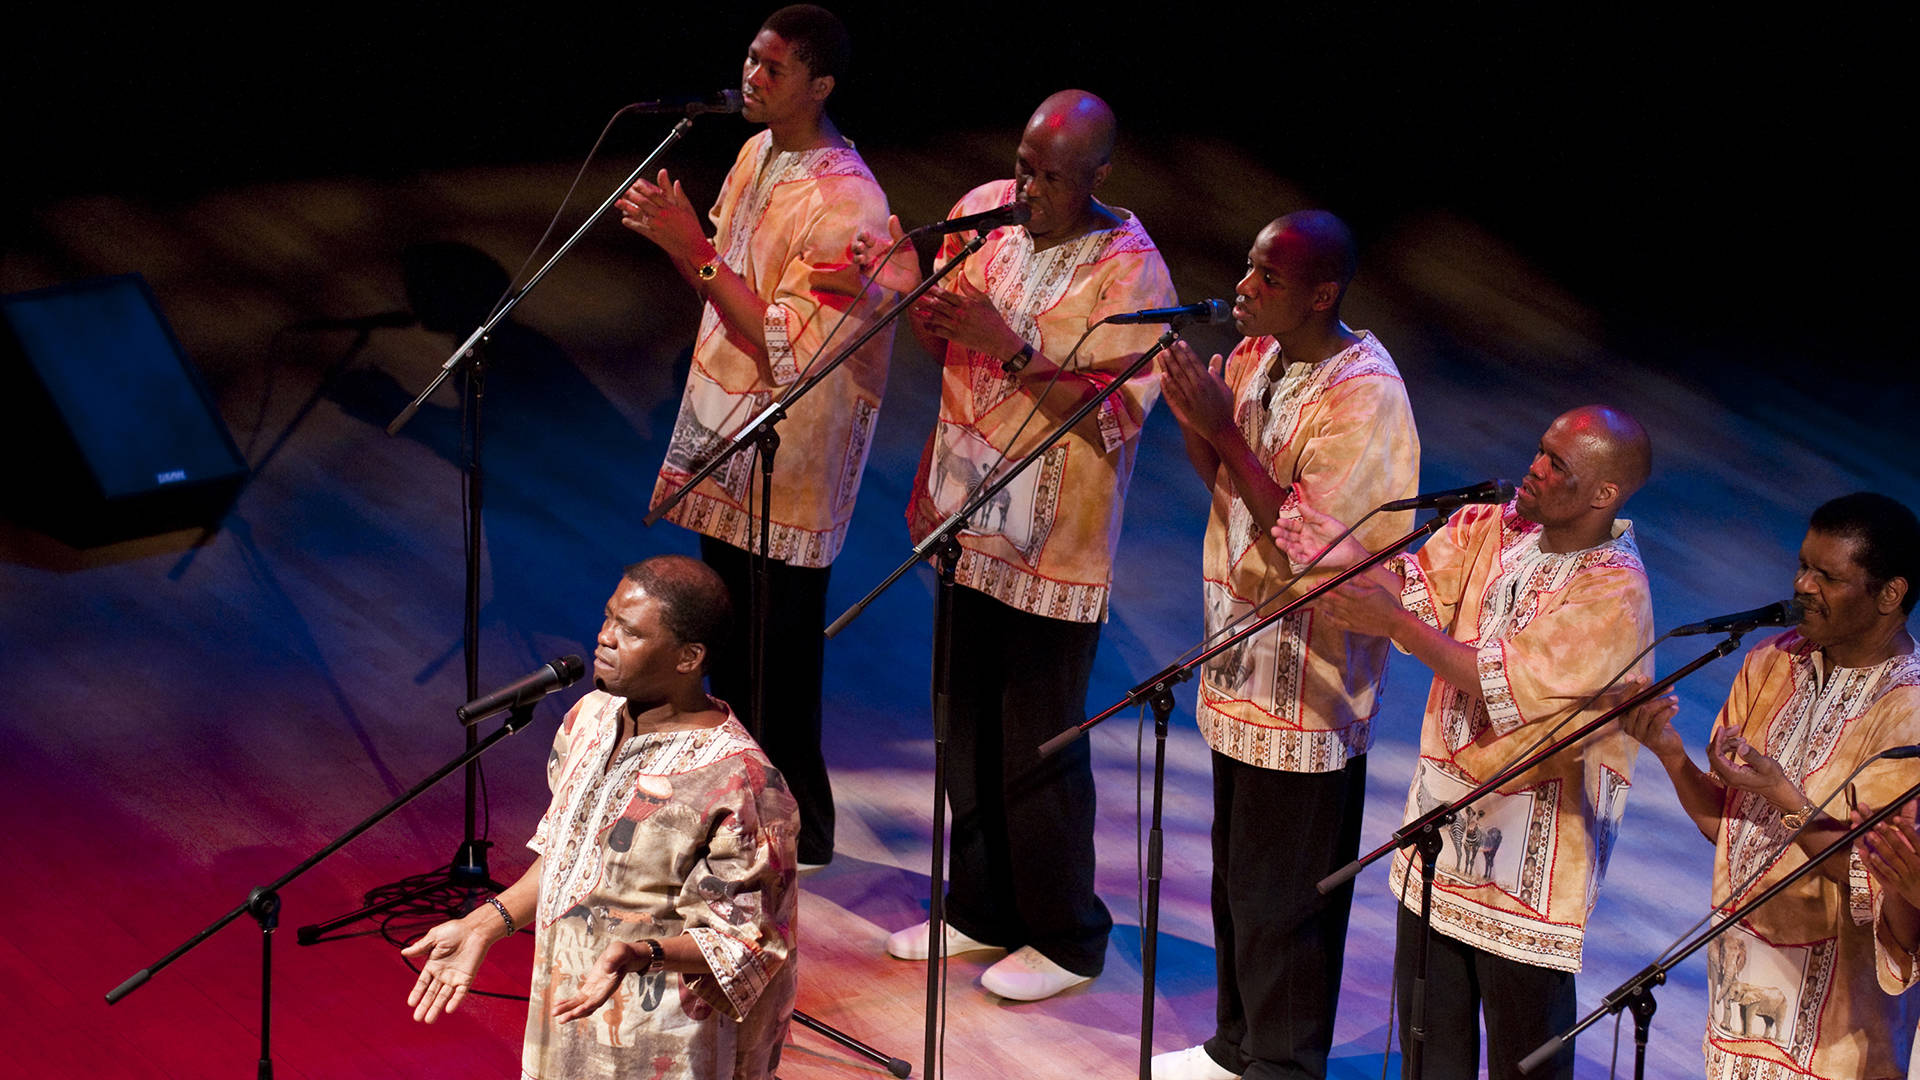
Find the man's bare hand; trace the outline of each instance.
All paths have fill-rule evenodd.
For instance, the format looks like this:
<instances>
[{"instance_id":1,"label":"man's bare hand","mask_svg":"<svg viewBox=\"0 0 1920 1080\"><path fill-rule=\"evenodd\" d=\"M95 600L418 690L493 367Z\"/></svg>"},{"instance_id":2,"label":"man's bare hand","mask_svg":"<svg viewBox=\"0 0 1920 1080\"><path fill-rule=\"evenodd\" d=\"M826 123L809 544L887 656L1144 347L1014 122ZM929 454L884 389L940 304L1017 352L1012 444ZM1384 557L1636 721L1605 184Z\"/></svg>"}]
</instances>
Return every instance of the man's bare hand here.
<instances>
[{"instance_id":1,"label":"man's bare hand","mask_svg":"<svg viewBox=\"0 0 1920 1080\"><path fill-rule=\"evenodd\" d=\"M575 994L554 1004L550 1012L555 1020L565 1023L586 1017L599 1009L610 998L627 971L638 967L642 956L648 955L649 951L637 945L616 941L606 947L581 982Z\"/></svg>"},{"instance_id":2,"label":"man's bare hand","mask_svg":"<svg viewBox=\"0 0 1920 1080\"><path fill-rule=\"evenodd\" d=\"M406 957L425 957L419 976L408 997L415 1021L433 1023L443 1012L451 1014L464 999L482 962L493 942L493 936L469 926L465 919L442 922L401 952Z\"/></svg>"},{"instance_id":3,"label":"man's bare hand","mask_svg":"<svg viewBox=\"0 0 1920 1080\"><path fill-rule=\"evenodd\" d=\"M1920 909L1920 829L1916 829L1915 813L1920 810L1920 803L1916 803L1903 812L1897 812L1885 819L1862 837L1859 850L1866 869L1887 889L1898 896L1912 908ZM1873 807L1862 806L1856 809L1852 824L1856 827L1875 811Z\"/></svg>"},{"instance_id":4,"label":"man's bare hand","mask_svg":"<svg viewBox=\"0 0 1920 1080\"><path fill-rule=\"evenodd\" d=\"M896 294L909 292L920 284L921 277L918 253L911 242L905 242L905 234L897 215L892 215L887 222L886 236L879 236L862 227L851 242L850 254L854 264L864 278L873 279L881 288Z\"/></svg>"},{"instance_id":5,"label":"man's bare hand","mask_svg":"<svg viewBox=\"0 0 1920 1080\"><path fill-rule=\"evenodd\" d=\"M708 242L696 212L679 184L663 169L658 174L656 184L639 178L615 204L621 214L621 224L654 242L670 256L683 262L696 262L695 252L703 253Z\"/></svg>"},{"instance_id":6,"label":"man's bare hand","mask_svg":"<svg viewBox=\"0 0 1920 1080\"><path fill-rule=\"evenodd\" d=\"M924 294L912 309L915 319L932 335L955 343L979 353L1005 360L1018 351L1024 342L1007 324L988 296L962 278L954 290L936 287Z\"/></svg>"},{"instance_id":7,"label":"man's bare hand","mask_svg":"<svg viewBox=\"0 0 1920 1080\"><path fill-rule=\"evenodd\" d=\"M1670 695L1649 699L1618 718L1621 729L1652 751L1663 762L1685 753L1684 742L1672 723L1679 705L1677 696ZM1642 689L1648 680L1635 675L1625 681L1621 687L1608 693L1597 703L1603 710L1613 708Z\"/></svg>"},{"instance_id":8,"label":"man's bare hand","mask_svg":"<svg viewBox=\"0 0 1920 1080\"><path fill-rule=\"evenodd\" d=\"M1282 512L1270 532L1275 543L1296 566L1308 563L1346 529L1346 524L1313 508L1303 499L1296 499L1293 506L1297 513ZM1321 568L1337 570L1348 568L1364 560L1370 554L1358 541L1348 536L1318 564Z\"/></svg>"},{"instance_id":9,"label":"man's bare hand","mask_svg":"<svg viewBox=\"0 0 1920 1080\"><path fill-rule=\"evenodd\" d=\"M1178 422L1185 428L1212 443L1220 432L1230 429L1234 426L1233 396L1222 375L1225 360L1217 353L1204 365L1189 344L1182 339L1177 339L1159 355L1157 362L1162 374L1162 393Z\"/></svg>"},{"instance_id":10,"label":"man's bare hand","mask_svg":"<svg viewBox=\"0 0 1920 1080\"><path fill-rule=\"evenodd\" d=\"M1729 787L1759 794L1787 812L1798 809L1806 800L1775 759L1750 744L1735 729L1723 728L1709 742L1707 748L1711 770Z\"/></svg>"}]
</instances>

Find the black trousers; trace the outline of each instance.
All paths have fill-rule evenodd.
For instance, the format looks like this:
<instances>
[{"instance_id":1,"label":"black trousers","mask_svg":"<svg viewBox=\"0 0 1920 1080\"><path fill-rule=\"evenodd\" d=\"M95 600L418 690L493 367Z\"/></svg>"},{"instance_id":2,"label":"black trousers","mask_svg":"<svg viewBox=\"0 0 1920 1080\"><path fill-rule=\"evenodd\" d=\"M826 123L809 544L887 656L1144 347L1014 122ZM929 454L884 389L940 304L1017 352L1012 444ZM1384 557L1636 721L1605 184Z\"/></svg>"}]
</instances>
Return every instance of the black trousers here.
<instances>
[{"instance_id":1,"label":"black trousers","mask_svg":"<svg viewBox=\"0 0 1920 1080\"><path fill-rule=\"evenodd\" d=\"M1212 898L1217 974L1217 1029L1204 1048L1217 1064L1250 1080L1325 1077L1333 1033L1353 887L1351 882L1323 897L1315 883L1356 857L1365 795L1365 756L1350 759L1342 770L1323 773L1293 773L1257 767L1215 752Z\"/></svg>"},{"instance_id":2,"label":"black trousers","mask_svg":"<svg viewBox=\"0 0 1920 1080\"><path fill-rule=\"evenodd\" d=\"M948 733L948 800L952 811L948 919L955 928L979 941L1011 948L1030 946L1066 970L1092 977L1103 969L1112 916L1094 893L1095 794L1089 741L1082 739L1043 761L1036 751L1042 742L1085 719L1085 699L1101 627L1029 615L966 587L955 589L951 727Z\"/></svg>"},{"instance_id":3,"label":"black trousers","mask_svg":"<svg viewBox=\"0 0 1920 1080\"><path fill-rule=\"evenodd\" d=\"M799 807L798 859L804 863L825 863L832 858L835 815L832 790L821 747L825 611L829 568L795 567L776 559L770 564L765 709L758 738L770 761L781 772ZM751 555L725 542L701 536L701 558L725 580L735 613L728 637L710 660L708 676L713 695L725 700L746 724L751 707L749 635L752 589Z\"/></svg>"},{"instance_id":4,"label":"black trousers","mask_svg":"<svg viewBox=\"0 0 1920 1080\"><path fill-rule=\"evenodd\" d=\"M1428 1032L1423 1069L1425 1080L1472 1080L1479 1075L1479 1028L1483 1009L1487 1038L1487 1076L1492 1080L1518 1080L1520 1060L1576 1022L1575 974L1504 959L1435 931L1431 939L1425 1011ZM1421 929L1420 917L1402 905L1399 910L1395 962L1396 991L1404 1062L1408 1045L1412 987ZM1574 1048L1568 1045L1552 1060L1526 1075L1526 1080L1573 1080ZM1407 887L1418 889L1417 867Z\"/></svg>"}]
</instances>

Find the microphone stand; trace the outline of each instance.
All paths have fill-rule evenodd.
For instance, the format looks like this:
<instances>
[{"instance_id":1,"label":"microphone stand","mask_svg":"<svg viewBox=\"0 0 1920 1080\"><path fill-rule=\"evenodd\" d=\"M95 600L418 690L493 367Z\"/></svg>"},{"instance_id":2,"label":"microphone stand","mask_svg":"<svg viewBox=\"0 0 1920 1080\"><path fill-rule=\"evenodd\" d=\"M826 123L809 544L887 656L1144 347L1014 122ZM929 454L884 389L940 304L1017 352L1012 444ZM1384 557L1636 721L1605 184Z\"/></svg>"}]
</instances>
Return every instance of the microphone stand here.
<instances>
[{"instance_id":1,"label":"microphone stand","mask_svg":"<svg viewBox=\"0 0 1920 1080\"><path fill-rule=\"evenodd\" d=\"M749 675L752 686L748 729L757 741L760 737L765 698L764 676L767 646L768 601L771 585L771 496L775 456L780 441L776 426L797 402L811 392L877 334L890 325L918 299L980 249L991 230L978 232L950 261L903 296L825 364L776 399L642 520L649 528L681 503L695 488L749 445L755 448L761 471L761 510L758 534L758 552L749 552L754 592L750 602L749 639Z\"/></svg>"},{"instance_id":2,"label":"microphone stand","mask_svg":"<svg viewBox=\"0 0 1920 1080\"><path fill-rule=\"evenodd\" d=\"M1342 571L1292 601L1201 652L1191 660L1174 663L1133 688L1123 699L1090 719L1051 738L1038 749L1042 756L1051 755L1119 712L1145 701L1154 709L1155 755L1146 876L1147 897L1142 935L1142 978L1143 982L1139 1071L1140 1080L1150 1080L1157 958L1157 927L1163 851L1162 812L1165 775L1165 749L1173 703L1173 688L1209 659L1241 642L1349 580L1403 552L1416 541L1439 530L1449 518L1445 511L1358 563ZM1439 851L1436 834L1434 856Z\"/></svg>"},{"instance_id":3,"label":"microphone stand","mask_svg":"<svg viewBox=\"0 0 1920 1080\"><path fill-rule=\"evenodd\" d=\"M261 990L260 1047L256 1070L257 1080L269 1080L273 1075L271 1056L271 1002L272 942L281 906L279 891L339 849L457 770L472 763L479 756L501 740L523 728L532 719L533 703L513 708L499 730L469 748L372 815L346 831L273 882L252 889L243 903L228 911L154 963L144 967L105 995L106 1004L114 1005L141 986L153 976L244 914L253 916L261 930Z\"/></svg>"},{"instance_id":4,"label":"microphone stand","mask_svg":"<svg viewBox=\"0 0 1920 1080\"><path fill-rule=\"evenodd\" d=\"M946 741L951 717L953 636L952 611L957 563L961 550L958 534L967 528L971 516L1061 440L1074 427L1120 389L1177 338L1182 322L1176 320L1157 341L1105 388L1082 403L1015 466L979 492L917 545L907 559L876 587L834 621L824 632L833 638L915 565L931 557L935 560L939 584L935 599L932 671L932 713L935 757L931 843L925 1039L926 1075L935 1078L941 1013L940 977L945 961L944 911L946 816Z\"/></svg>"},{"instance_id":5,"label":"microphone stand","mask_svg":"<svg viewBox=\"0 0 1920 1080\"><path fill-rule=\"evenodd\" d=\"M1562 1034L1548 1040L1519 1063L1520 1072L1527 1073L1571 1043L1575 1037L1606 1014L1617 1014L1624 1006L1632 1009L1635 1019L1635 1080L1644 1077L1646 1047L1651 1018L1656 1008L1652 990L1665 982L1668 972L1716 938L1725 933L1832 856L1849 850L1858 838L1920 794L1920 782L1867 817L1860 825L1849 829L1827 847L1756 896L1751 902L1732 910L1678 953L1650 965L1605 996L1601 1005Z\"/></svg>"},{"instance_id":6,"label":"microphone stand","mask_svg":"<svg viewBox=\"0 0 1920 1080\"><path fill-rule=\"evenodd\" d=\"M749 552L752 580L749 626L749 676L752 686L748 729L757 741L761 733L765 703L765 678L771 583L771 505L774 462L780 439L776 427L792 408L883 329L894 323L912 304L979 250L992 230L979 231L946 264L907 293L819 369L776 399L657 507L649 511L642 523L649 527L669 513L701 483L749 445L755 447L761 470L761 509L758 533L758 552ZM796 1021L885 1067L895 1077L910 1075L910 1063L877 1050L797 1009L793 1014ZM927 1061L932 1062L933 1039L929 1036ZM829 628L826 635L831 638L837 629Z\"/></svg>"},{"instance_id":7,"label":"microphone stand","mask_svg":"<svg viewBox=\"0 0 1920 1080\"><path fill-rule=\"evenodd\" d=\"M1573 731L1515 761L1455 801L1443 804L1401 827L1390 840L1318 882L1317 887L1324 895L1355 877L1364 868L1397 848L1413 846L1421 855L1421 940L1417 949L1406 1053L1408 1072L1416 1080L1422 1076L1426 1035L1425 1016L1429 951L1432 937L1431 897L1437 858L1443 844L1441 831L1463 809L1565 749L1581 741L1622 714L1655 697L1711 661L1726 656L1736 648L1747 628L1733 628L1723 641L1674 672L1653 683Z\"/></svg>"},{"instance_id":8,"label":"microphone stand","mask_svg":"<svg viewBox=\"0 0 1920 1080\"><path fill-rule=\"evenodd\" d=\"M434 378L385 428L389 436L397 434L428 399L464 362L466 369L463 443L468 447L464 470L466 480L463 621L463 646L467 701L479 697L480 593L484 475L481 450L485 376L483 348L494 330L632 184L640 178L664 152L691 129L694 114L683 117L626 180L588 216L521 288L513 292L443 363ZM369 889L360 908L325 921L300 927L295 938L300 945L315 945L349 924L425 898L434 897L438 910L449 915L465 914L480 893L499 891L505 887L491 877L486 856L492 842L477 836L477 797L479 765L471 759L464 776L464 836L450 864ZM477 746L475 729L468 725L463 739L469 753Z\"/></svg>"}]
</instances>

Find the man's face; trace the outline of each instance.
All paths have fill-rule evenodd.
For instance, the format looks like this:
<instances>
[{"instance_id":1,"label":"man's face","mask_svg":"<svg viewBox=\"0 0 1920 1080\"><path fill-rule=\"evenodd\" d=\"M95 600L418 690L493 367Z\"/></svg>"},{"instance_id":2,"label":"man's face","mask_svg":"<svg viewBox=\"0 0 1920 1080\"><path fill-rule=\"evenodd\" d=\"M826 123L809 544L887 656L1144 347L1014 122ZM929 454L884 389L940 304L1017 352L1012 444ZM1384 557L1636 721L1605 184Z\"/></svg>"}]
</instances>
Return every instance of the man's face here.
<instances>
[{"instance_id":1,"label":"man's face","mask_svg":"<svg viewBox=\"0 0 1920 1080\"><path fill-rule=\"evenodd\" d=\"M1878 625L1882 617L1877 598L1878 590L1870 588L1869 576L1856 559L1860 541L1854 537L1809 531L1800 548L1798 571L1794 579L1795 598L1804 609L1799 628L1803 636L1820 646L1846 645L1869 635Z\"/></svg>"},{"instance_id":2,"label":"man's face","mask_svg":"<svg viewBox=\"0 0 1920 1080\"><path fill-rule=\"evenodd\" d=\"M1062 130L1043 121L1028 127L1018 148L1015 168L1016 198L1027 204L1032 213L1025 227L1031 235L1040 238L1050 237L1069 227L1079 219L1104 174L1102 164L1088 162Z\"/></svg>"},{"instance_id":3,"label":"man's face","mask_svg":"<svg viewBox=\"0 0 1920 1080\"><path fill-rule=\"evenodd\" d=\"M1588 445L1589 436L1583 434L1566 415L1554 421L1540 441L1538 450L1519 489L1515 506L1521 517L1546 526L1565 524L1577 520L1591 508L1596 489L1597 457Z\"/></svg>"},{"instance_id":4,"label":"man's face","mask_svg":"<svg viewBox=\"0 0 1920 1080\"><path fill-rule=\"evenodd\" d=\"M1311 317L1315 304L1316 283L1311 282L1305 241L1295 233L1270 225L1260 233L1248 255L1246 273L1237 285L1233 316L1237 331L1245 336L1284 335L1299 329Z\"/></svg>"},{"instance_id":5,"label":"man's face","mask_svg":"<svg viewBox=\"0 0 1920 1080\"><path fill-rule=\"evenodd\" d=\"M663 625L661 602L636 583L624 578L607 604L594 653L594 686L614 695L647 702L663 699L688 664L697 666L698 658Z\"/></svg>"},{"instance_id":6,"label":"man's face","mask_svg":"<svg viewBox=\"0 0 1920 1080\"><path fill-rule=\"evenodd\" d=\"M831 80L814 78L805 62L795 55L786 40L771 30L762 29L750 45L742 73L743 118L750 122L772 125L794 120L817 110Z\"/></svg>"}]
</instances>

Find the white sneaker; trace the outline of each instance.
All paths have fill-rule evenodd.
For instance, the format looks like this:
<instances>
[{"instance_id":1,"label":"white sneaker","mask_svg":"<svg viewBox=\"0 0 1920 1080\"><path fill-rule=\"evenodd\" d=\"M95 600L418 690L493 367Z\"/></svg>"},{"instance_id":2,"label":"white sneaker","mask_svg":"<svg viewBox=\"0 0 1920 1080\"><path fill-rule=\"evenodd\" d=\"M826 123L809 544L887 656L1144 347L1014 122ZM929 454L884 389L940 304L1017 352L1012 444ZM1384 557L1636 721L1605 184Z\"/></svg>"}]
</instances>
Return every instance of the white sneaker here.
<instances>
[{"instance_id":1,"label":"white sneaker","mask_svg":"<svg viewBox=\"0 0 1920 1080\"><path fill-rule=\"evenodd\" d=\"M983 973L981 983L984 988L1002 997L1022 1001L1035 1001L1045 999L1072 987L1091 981L1091 976L1078 975L1058 965L1030 946L1023 946L994 964Z\"/></svg>"},{"instance_id":2,"label":"white sneaker","mask_svg":"<svg viewBox=\"0 0 1920 1080\"><path fill-rule=\"evenodd\" d=\"M1231 1072L1217 1064L1206 1052L1203 1046L1195 1046L1183 1050L1164 1053L1153 1056L1150 1063L1152 1080L1238 1080L1239 1074Z\"/></svg>"},{"instance_id":3,"label":"white sneaker","mask_svg":"<svg viewBox=\"0 0 1920 1080\"><path fill-rule=\"evenodd\" d=\"M889 955L902 960L924 960L929 956L930 933L930 921L924 921L916 925L891 934L887 940L886 950ZM1002 947L980 942L956 930L951 923L943 924L946 955L950 957L969 952L1002 950Z\"/></svg>"}]
</instances>

